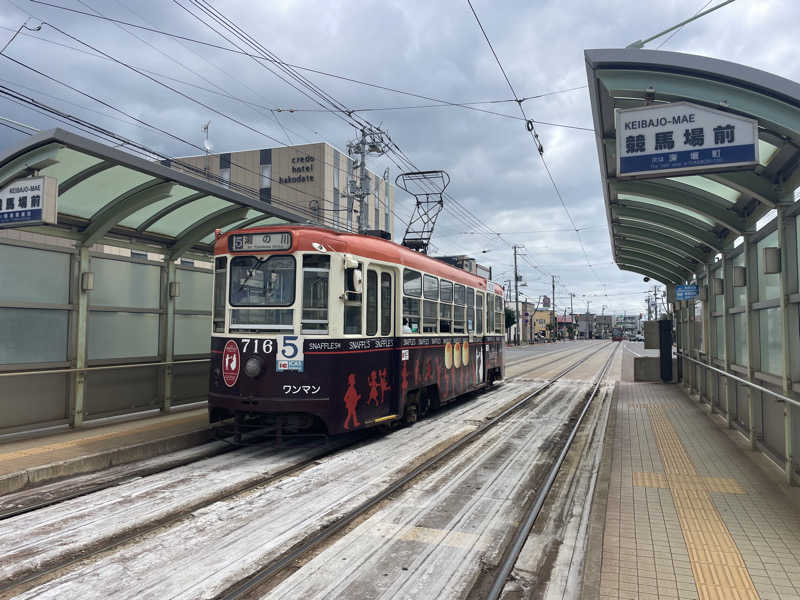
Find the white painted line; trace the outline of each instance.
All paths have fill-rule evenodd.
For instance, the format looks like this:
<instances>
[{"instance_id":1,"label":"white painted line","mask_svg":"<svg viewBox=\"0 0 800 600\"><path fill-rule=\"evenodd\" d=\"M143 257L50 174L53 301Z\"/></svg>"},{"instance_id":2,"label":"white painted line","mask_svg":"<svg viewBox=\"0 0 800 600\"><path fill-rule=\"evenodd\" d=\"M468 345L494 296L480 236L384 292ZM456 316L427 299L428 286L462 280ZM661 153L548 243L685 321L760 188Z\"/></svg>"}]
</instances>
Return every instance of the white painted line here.
<instances>
[{"instance_id":1,"label":"white painted line","mask_svg":"<svg viewBox=\"0 0 800 600\"><path fill-rule=\"evenodd\" d=\"M626 344L625 346L625 350L626 350L632 354L637 357L641 357L642 355L637 353L632 350Z\"/></svg>"}]
</instances>

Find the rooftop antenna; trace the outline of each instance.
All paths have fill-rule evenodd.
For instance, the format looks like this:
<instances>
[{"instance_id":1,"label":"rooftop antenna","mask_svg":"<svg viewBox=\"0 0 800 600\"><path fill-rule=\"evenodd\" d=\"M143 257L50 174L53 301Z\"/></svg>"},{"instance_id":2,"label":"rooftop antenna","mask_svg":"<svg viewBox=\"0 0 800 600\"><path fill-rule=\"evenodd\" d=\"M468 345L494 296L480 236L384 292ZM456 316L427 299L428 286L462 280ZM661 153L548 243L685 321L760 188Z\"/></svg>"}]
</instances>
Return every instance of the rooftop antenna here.
<instances>
[{"instance_id":1,"label":"rooftop antenna","mask_svg":"<svg viewBox=\"0 0 800 600\"><path fill-rule=\"evenodd\" d=\"M207 178L209 171L209 153L212 148L212 146L208 138L208 132L210 124L210 119L202 126L202 130L204 133L204 141L203 145L205 150L205 162L204 173Z\"/></svg>"}]
</instances>

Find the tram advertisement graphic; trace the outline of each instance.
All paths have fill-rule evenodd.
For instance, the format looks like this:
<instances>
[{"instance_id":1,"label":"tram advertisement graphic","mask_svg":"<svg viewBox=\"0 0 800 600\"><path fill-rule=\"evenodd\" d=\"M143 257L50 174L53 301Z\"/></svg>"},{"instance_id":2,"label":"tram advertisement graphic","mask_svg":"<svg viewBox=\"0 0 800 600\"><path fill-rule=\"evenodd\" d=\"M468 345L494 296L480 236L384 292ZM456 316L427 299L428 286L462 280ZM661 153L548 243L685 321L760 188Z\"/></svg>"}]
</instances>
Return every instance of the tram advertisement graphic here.
<instances>
[{"instance_id":1,"label":"tram advertisement graphic","mask_svg":"<svg viewBox=\"0 0 800 600\"><path fill-rule=\"evenodd\" d=\"M240 355L237 343L232 340L228 340L224 348L222 356L222 373L224 382L227 387L233 387L238 379L240 368Z\"/></svg>"}]
</instances>

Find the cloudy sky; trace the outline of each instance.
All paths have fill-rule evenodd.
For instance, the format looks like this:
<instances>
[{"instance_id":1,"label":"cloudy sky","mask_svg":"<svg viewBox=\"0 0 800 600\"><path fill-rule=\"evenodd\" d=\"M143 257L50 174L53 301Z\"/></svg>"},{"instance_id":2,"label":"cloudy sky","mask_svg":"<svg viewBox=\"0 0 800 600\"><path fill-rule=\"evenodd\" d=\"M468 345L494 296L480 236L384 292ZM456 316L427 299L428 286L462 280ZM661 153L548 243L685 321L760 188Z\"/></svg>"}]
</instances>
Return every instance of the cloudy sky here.
<instances>
[{"instance_id":1,"label":"cloudy sky","mask_svg":"<svg viewBox=\"0 0 800 600\"><path fill-rule=\"evenodd\" d=\"M492 266L498 282L513 278L512 244L525 245L527 257L519 260L527 297L550 293L550 273L557 276L556 303L563 308L573 292L576 311L615 312L643 312L646 286L641 277L618 269L612 261L593 133L580 128L592 128L583 49L618 48L662 30L694 14L707 4L700 0L585 0L473 1L473 5L519 97L533 97L523 104L529 117L556 125L538 125L545 157L586 248L584 254L515 105L507 102L512 96L466 1L383 0L376 2L214 0L211 5L246 31L266 48L289 63L456 103L493 102L473 106L507 115L500 116L458 107L411 108L432 102L304 71L313 82L373 124L380 125L419 169L445 169L453 180L448 190L457 203L448 202L432 239L439 253L467 253ZM293 144L324 140L341 149L356 133L346 121L326 111L247 57L48 7L28 0L0 0L0 48L29 16L29 27L46 21L39 32L23 32L3 54L194 144L202 144L201 124L210 120L214 152L275 146L274 138ZM730 60L800 81L796 34L800 6L794 0L740 0L646 46ZM0 83L175 157L198 153L195 148L147 128L0 55ZM62 5L230 47L227 42L190 13L209 19L189 0L51 0ZM60 125L48 117L0 97L0 115L44 130ZM215 113L92 51L86 43L222 113ZM0 152L24 140L24 135L0 126ZM395 213L407 220L413 200L398 191ZM375 158L369 167L380 174L388 165L393 179L400 169L386 158ZM402 237L404 227L398 221L394 235ZM476 220L501 236L489 234Z\"/></svg>"}]
</instances>

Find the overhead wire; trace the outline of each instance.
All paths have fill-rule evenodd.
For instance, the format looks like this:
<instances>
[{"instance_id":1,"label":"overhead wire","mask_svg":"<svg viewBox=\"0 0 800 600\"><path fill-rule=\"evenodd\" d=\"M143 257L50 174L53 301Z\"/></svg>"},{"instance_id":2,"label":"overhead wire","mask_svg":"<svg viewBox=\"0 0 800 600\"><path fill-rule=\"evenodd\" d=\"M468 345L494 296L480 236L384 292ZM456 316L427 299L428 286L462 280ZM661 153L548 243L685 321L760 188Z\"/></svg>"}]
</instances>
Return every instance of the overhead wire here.
<instances>
[{"instance_id":1,"label":"overhead wire","mask_svg":"<svg viewBox=\"0 0 800 600\"><path fill-rule=\"evenodd\" d=\"M578 228L572 216L567 207L562 195L549 166L544 156L543 147L539 139L535 124L533 120L529 120L525 111L522 100L518 99L517 104L522 115L529 124L527 128L533 140L537 147L539 155L548 177L557 196L575 232L587 265L596 279L601 280L594 270L590 261ZM471 0L467 0L468 5L510 90L515 98L519 98L491 42L485 29L472 4Z\"/></svg>"},{"instance_id":2,"label":"overhead wire","mask_svg":"<svg viewBox=\"0 0 800 600\"><path fill-rule=\"evenodd\" d=\"M476 102L457 102L365 81L317 69L294 64L285 63L295 69L389 92L431 101L454 107L458 107L484 113L515 118L514 116L479 108L475 105L492 103L511 102L517 102L517 99L509 100L505 99L499 100ZM152 27L145 26L118 19L94 14L40 0L29 0L34 3L82 15L117 23L196 44L264 60L271 60L261 56L241 50L227 47ZM568 88L525 97L520 100L524 101L543 97L555 94L565 93L585 88L587 86L576 86ZM562 126L558 124L541 122L549 125ZM580 129L586 128L573 127Z\"/></svg>"}]
</instances>

